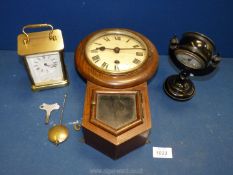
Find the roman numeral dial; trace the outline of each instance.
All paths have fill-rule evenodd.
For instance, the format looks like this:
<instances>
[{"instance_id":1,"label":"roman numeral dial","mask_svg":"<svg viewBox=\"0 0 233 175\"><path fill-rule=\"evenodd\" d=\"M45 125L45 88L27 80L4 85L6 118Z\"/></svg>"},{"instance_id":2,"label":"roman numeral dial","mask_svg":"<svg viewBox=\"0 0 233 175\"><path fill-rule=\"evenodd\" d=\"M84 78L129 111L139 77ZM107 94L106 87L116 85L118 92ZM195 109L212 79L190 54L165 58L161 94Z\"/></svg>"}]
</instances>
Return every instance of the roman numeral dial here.
<instances>
[{"instance_id":1,"label":"roman numeral dial","mask_svg":"<svg viewBox=\"0 0 233 175\"><path fill-rule=\"evenodd\" d=\"M101 65L102 68L104 69L108 69L109 64L105 62L104 61Z\"/></svg>"},{"instance_id":2,"label":"roman numeral dial","mask_svg":"<svg viewBox=\"0 0 233 175\"><path fill-rule=\"evenodd\" d=\"M96 55L92 57L93 62L97 63L98 61L99 63L100 59L99 55Z\"/></svg>"},{"instance_id":3,"label":"roman numeral dial","mask_svg":"<svg viewBox=\"0 0 233 175\"><path fill-rule=\"evenodd\" d=\"M143 65L146 60L148 56L148 50L144 40L135 34L127 31L118 29L117 31L112 30L107 32L98 33L97 35L92 36L87 43L85 50L86 54L86 58L91 65L95 68L103 72L117 74L121 73L125 73L136 70L138 68Z\"/></svg>"}]
</instances>

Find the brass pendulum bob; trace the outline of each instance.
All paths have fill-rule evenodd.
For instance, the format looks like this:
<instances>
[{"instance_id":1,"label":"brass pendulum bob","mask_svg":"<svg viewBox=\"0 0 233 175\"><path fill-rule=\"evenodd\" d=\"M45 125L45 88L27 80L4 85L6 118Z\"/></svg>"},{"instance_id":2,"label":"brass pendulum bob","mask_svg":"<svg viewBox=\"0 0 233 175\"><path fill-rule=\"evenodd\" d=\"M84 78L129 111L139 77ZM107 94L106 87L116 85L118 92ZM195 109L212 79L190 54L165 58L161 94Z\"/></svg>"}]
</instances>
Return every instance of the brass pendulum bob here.
<instances>
[{"instance_id":1,"label":"brass pendulum bob","mask_svg":"<svg viewBox=\"0 0 233 175\"><path fill-rule=\"evenodd\" d=\"M65 94L64 97L63 105L61 109L60 118L60 124L56 125L49 129L48 133L48 137L49 141L51 141L53 143L57 145L63 142L68 138L69 134L68 128L64 125L62 125L62 121L63 117L64 108L67 96L67 94Z\"/></svg>"}]
</instances>

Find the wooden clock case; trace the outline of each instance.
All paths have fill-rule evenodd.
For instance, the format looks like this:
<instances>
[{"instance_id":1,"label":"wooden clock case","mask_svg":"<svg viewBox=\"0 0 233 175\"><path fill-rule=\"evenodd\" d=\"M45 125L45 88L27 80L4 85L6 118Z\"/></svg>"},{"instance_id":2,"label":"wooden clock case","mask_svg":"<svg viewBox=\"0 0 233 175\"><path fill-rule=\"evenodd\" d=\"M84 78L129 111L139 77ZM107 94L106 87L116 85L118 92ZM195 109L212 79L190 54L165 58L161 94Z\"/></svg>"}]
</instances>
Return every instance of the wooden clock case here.
<instances>
[{"instance_id":1,"label":"wooden clock case","mask_svg":"<svg viewBox=\"0 0 233 175\"><path fill-rule=\"evenodd\" d=\"M78 71L87 81L85 100L82 124L85 142L91 146L114 159L116 159L126 154L136 148L143 145L147 142L148 137L151 126L151 117L147 85L147 81L155 74L158 64L158 53L154 45L144 36L128 29L122 29L133 33L140 37L144 41L148 48L148 57L141 67L131 72L119 74L114 74L103 72L93 67L86 58L85 49L87 41L100 31L95 32L91 34L83 40L80 43L76 49L75 56L75 64ZM114 94L118 98L125 99L134 102L135 109L132 109L134 116L126 119L116 119L114 124L114 119L102 119L98 117L97 113L99 110L98 103L103 95L103 99L107 99L109 95L114 98ZM107 31L111 29L103 29ZM131 97L135 100L130 100Z\"/></svg>"}]
</instances>

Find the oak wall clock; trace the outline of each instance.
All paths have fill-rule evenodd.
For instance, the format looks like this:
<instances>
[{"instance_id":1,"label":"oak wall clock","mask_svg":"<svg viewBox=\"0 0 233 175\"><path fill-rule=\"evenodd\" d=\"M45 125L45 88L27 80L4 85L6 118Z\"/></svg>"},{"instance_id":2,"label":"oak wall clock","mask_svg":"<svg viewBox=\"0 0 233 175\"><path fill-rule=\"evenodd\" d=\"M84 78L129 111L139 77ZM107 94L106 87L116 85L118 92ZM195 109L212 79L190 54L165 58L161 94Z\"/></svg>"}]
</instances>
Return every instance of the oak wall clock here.
<instances>
[{"instance_id":1,"label":"oak wall clock","mask_svg":"<svg viewBox=\"0 0 233 175\"><path fill-rule=\"evenodd\" d=\"M83 39L78 46L75 53L75 61L76 67L79 72L87 81L83 118L82 124L83 128L85 142L100 151L114 159L118 158L122 156L136 148L145 144L147 140L151 126L151 118L147 85L147 81L153 76L157 69L158 63L158 53L154 45L144 36L134 31L127 29L122 29L115 28L111 29L106 29L95 32Z\"/></svg>"}]
</instances>

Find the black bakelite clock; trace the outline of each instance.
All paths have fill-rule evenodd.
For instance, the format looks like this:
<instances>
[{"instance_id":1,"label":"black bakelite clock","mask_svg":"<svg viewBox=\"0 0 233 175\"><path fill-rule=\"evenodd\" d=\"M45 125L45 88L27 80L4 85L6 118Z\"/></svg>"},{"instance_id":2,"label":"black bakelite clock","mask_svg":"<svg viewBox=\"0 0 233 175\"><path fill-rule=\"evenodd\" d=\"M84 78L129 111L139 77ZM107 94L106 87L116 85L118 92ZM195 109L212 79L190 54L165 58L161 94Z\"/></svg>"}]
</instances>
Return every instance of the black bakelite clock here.
<instances>
[{"instance_id":1,"label":"black bakelite clock","mask_svg":"<svg viewBox=\"0 0 233 175\"><path fill-rule=\"evenodd\" d=\"M217 66L220 61L219 53L217 55L214 42L209 38L201 33L195 32L187 32L183 34L180 40L175 36L170 40L169 49L169 54L172 61L181 71L180 75L175 75L169 76L166 80L164 84L164 89L167 95L176 100L185 101L183 100L188 100L192 98L195 92L195 88L193 83L189 78L190 75L195 75L199 76L208 74L214 70Z\"/></svg>"}]
</instances>

